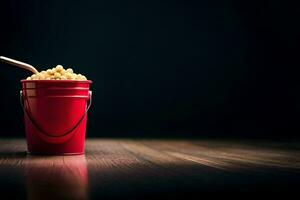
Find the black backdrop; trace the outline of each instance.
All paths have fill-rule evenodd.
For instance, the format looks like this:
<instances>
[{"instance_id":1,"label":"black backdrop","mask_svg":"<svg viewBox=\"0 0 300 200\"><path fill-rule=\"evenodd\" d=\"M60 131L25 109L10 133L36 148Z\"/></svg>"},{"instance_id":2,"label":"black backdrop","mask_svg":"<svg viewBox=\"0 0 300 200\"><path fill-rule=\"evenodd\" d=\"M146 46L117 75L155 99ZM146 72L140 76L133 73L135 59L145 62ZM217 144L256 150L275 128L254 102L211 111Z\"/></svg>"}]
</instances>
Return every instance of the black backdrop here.
<instances>
[{"instance_id":1,"label":"black backdrop","mask_svg":"<svg viewBox=\"0 0 300 200\"><path fill-rule=\"evenodd\" d=\"M265 137L274 136L293 137L298 136L299 104L299 86L297 70L299 66L299 7L282 1L232 1L214 0L192 1L114 1L27 1L9 0L1 1L0 12L1 21L0 34L0 54L27 62L44 69L60 64L66 67L71 67L93 80L94 104L89 115L88 136L103 137L149 136L158 137L188 136ZM26 72L0 63L1 95L1 136L15 137L24 135L21 109L18 102L19 80L30 75Z\"/></svg>"}]
</instances>

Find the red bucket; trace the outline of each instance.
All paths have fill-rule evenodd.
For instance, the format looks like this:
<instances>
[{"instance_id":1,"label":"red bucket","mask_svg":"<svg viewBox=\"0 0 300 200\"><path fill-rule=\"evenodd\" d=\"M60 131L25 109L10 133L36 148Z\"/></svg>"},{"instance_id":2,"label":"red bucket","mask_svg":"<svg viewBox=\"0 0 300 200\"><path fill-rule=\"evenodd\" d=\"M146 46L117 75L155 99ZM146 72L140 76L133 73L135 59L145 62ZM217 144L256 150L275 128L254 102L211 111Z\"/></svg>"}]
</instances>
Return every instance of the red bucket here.
<instances>
[{"instance_id":1,"label":"red bucket","mask_svg":"<svg viewBox=\"0 0 300 200\"><path fill-rule=\"evenodd\" d=\"M53 80L21 80L22 86L22 90L20 93L20 98L24 113L25 126L28 152L34 154L66 155L75 154L84 154L84 149L87 118L87 112L90 107L92 98L90 88L91 81Z\"/></svg>"}]
</instances>

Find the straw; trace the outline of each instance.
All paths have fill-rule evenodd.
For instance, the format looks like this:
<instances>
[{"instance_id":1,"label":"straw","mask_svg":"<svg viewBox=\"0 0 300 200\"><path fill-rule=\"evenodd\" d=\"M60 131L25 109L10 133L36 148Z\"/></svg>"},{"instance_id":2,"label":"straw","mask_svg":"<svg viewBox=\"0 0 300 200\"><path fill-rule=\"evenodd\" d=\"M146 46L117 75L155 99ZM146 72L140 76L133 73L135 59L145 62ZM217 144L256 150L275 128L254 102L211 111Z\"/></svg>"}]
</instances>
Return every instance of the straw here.
<instances>
[{"instance_id":1,"label":"straw","mask_svg":"<svg viewBox=\"0 0 300 200\"><path fill-rule=\"evenodd\" d=\"M36 68L29 64L22 62L9 58L2 56L0 56L0 60L11 65L17 66L17 67L25 69L30 71L35 74L39 73L36 69Z\"/></svg>"}]
</instances>

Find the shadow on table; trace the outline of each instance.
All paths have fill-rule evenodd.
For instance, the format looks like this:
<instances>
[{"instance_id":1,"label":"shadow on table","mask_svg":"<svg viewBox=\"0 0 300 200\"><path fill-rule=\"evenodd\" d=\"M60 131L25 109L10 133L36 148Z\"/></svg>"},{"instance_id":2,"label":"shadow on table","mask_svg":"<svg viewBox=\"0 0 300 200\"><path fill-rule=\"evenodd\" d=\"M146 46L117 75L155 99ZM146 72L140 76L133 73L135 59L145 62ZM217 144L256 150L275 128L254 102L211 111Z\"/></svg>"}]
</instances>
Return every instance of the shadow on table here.
<instances>
[{"instance_id":1,"label":"shadow on table","mask_svg":"<svg viewBox=\"0 0 300 200\"><path fill-rule=\"evenodd\" d=\"M13 158L18 159L25 159L27 155L27 152L25 151L19 151L15 152L9 151L0 151L0 159L9 159Z\"/></svg>"}]
</instances>

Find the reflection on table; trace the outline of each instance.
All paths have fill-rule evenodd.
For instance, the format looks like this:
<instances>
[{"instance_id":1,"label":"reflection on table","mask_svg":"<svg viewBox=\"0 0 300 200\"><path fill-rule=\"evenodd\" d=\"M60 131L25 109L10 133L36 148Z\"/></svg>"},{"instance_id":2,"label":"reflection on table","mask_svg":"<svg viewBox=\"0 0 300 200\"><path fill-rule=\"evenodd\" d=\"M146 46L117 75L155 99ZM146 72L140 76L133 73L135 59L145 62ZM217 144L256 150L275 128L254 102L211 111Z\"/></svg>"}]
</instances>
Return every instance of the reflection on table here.
<instances>
[{"instance_id":1,"label":"reflection on table","mask_svg":"<svg viewBox=\"0 0 300 200\"><path fill-rule=\"evenodd\" d=\"M87 186L88 180L87 167L87 163L86 159L84 155L77 156L59 156L47 157L27 156L25 163L27 191L28 197L29 200L50 199L88 199Z\"/></svg>"}]
</instances>

